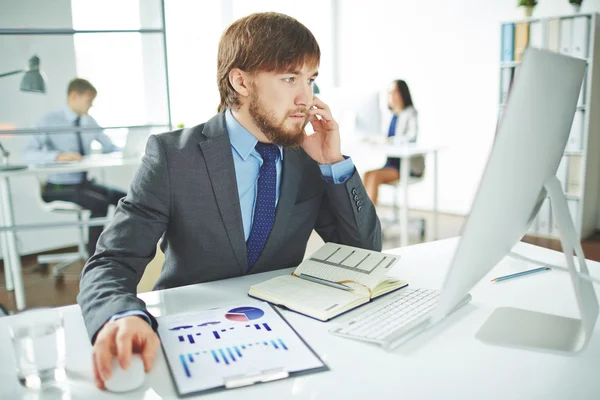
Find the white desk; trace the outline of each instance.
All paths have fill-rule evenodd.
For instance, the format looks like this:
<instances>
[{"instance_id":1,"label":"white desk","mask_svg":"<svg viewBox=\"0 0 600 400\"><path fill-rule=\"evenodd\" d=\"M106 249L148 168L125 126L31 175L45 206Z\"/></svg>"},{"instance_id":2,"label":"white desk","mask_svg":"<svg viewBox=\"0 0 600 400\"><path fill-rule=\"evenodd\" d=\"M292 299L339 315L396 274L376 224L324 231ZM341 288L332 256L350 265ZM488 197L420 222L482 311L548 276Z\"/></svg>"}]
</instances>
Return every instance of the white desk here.
<instances>
[{"instance_id":1,"label":"white desk","mask_svg":"<svg viewBox=\"0 0 600 400\"><path fill-rule=\"evenodd\" d=\"M14 171L0 171L0 227L11 228L15 226L14 215L11 197L10 178L43 173L61 173L86 171L96 169L108 168L140 164L140 158L125 159L115 154L93 155L77 163L50 164L42 166L31 166L26 169ZM17 308L22 311L26 305L21 270L21 262L17 244L15 230L10 230L5 232L0 232L0 245L4 259L7 290L14 290Z\"/></svg>"},{"instance_id":2,"label":"white desk","mask_svg":"<svg viewBox=\"0 0 600 400\"><path fill-rule=\"evenodd\" d=\"M475 339L474 335L497 306L512 306L576 317L577 310L568 273L555 271L497 284L489 284L489 278L531 267L512 259L507 259L498 265L472 292L473 300L441 324L388 354L378 346L333 336L326 331L336 320L324 323L287 311L282 313L297 331L330 367L330 371L204 396L200 398L229 399L249 398L272 399L442 399L600 399L600 326L596 326L595 333L584 353L577 356L564 356L490 346ZM150 312L157 316L232 304L249 304L253 301L246 294L250 285L287 272L285 270L148 293L139 296L147 302ZM68 388L71 398L96 399L119 398L114 394L98 391L93 384L91 368L91 349L78 305L61 308L65 316L67 348L67 365L70 375ZM404 277L414 287L440 288L456 244L456 238L401 248L395 252L404 255L392 275ZM11 317L0 318L0 352L4 361L0 364L0 398L19 398L26 391L20 388L15 375L14 358L7 330ZM121 397L139 399L176 398L175 392L163 354L159 351L155 365L142 388ZM560 253L521 243L517 247L518 253L551 263L564 265L564 256ZM596 277L600 277L600 263L590 262L589 267ZM59 398L55 393L41 393L39 399ZM366 308L360 308L340 318L344 319Z\"/></svg>"},{"instance_id":3,"label":"white desk","mask_svg":"<svg viewBox=\"0 0 600 400\"><path fill-rule=\"evenodd\" d=\"M400 158L402 167L400 170L401 204L400 224L401 232L400 242L402 247L408 246L408 194L410 163L411 157L430 154L433 154L433 239L438 240L438 151L446 147L446 145L422 143L390 144L377 144L365 142L351 142L344 146L344 153L350 155L360 153L370 153L388 157Z\"/></svg>"}]
</instances>

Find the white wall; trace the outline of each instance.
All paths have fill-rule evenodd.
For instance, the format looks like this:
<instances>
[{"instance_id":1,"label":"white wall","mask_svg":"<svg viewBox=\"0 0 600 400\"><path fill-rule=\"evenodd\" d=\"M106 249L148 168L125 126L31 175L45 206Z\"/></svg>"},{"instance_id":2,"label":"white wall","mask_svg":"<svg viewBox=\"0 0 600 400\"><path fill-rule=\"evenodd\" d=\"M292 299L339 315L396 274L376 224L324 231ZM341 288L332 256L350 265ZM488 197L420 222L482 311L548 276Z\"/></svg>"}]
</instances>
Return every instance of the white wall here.
<instances>
[{"instance_id":1,"label":"white wall","mask_svg":"<svg viewBox=\"0 0 600 400\"><path fill-rule=\"evenodd\" d=\"M339 1L340 17L340 84L346 88L358 85L374 88L385 88L395 78L405 79L409 84L415 104L420 113L421 139L449 143L448 149L442 152L439 159L439 206L441 211L467 215L492 143L496 124L499 77L500 31L501 22L523 17L514 0L457 0L453 1L441 0L406 0L395 2L380 0L346 0ZM424 182L411 187L409 206L420 209L430 209L432 205L432 175L428 173ZM572 9L567 0L540 0L533 16L547 16L571 13ZM581 12L600 11L600 0L585 0ZM390 193L384 191L382 201L389 201Z\"/></svg>"}]
</instances>

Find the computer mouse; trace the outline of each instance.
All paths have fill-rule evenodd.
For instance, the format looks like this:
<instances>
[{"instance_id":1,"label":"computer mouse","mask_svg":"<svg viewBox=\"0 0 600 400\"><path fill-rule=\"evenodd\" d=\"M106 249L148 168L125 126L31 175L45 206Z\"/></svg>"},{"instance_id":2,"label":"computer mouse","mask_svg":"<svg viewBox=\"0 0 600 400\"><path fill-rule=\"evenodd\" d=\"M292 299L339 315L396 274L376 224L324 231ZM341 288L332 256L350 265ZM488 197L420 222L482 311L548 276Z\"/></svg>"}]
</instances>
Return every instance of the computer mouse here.
<instances>
[{"instance_id":1,"label":"computer mouse","mask_svg":"<svg viewBox=\"0 0 600 400\"><path fill-rule=\"evenodd\" d=\"M129 367L125 370L121 367L117 357L114 357L111 365L112 369L112 373L110 378L104 382L106 389L112 392L127 392L138 388L144 383L145 377L144 365L140 354L132 354Z\"/></svg>"}]
</instances>

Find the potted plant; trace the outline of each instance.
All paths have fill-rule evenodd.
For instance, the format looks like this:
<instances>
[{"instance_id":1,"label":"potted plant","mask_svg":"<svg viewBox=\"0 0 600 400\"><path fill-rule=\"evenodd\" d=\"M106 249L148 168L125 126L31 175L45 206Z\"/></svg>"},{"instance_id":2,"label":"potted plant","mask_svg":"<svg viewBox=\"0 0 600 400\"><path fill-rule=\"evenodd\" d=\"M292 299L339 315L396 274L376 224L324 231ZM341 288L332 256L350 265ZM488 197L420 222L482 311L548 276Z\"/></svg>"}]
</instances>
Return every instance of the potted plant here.
<instances>
[{"instance_id":1,"label":"potted plant","mask_svg":"<svg viewBox=\"0 0 600 400\"><path fill-rule=\"evenodd\" d=\"M518 0L518 7L519 7L523 10L524 16L528 18L532 16L533 10L536 5L537 5L537 1L535 0Z\"/></svg>"},{"instance_id":2,"label":"potted plant","mask_svg":"<svg viewBox=\"0 0 600 400\"><path fill-rule=\"evenodd\" d=\"M569 2L573 7L575 12L579 12L582 4L583 0L569 0Z\"/></svg>"}]
</instances>

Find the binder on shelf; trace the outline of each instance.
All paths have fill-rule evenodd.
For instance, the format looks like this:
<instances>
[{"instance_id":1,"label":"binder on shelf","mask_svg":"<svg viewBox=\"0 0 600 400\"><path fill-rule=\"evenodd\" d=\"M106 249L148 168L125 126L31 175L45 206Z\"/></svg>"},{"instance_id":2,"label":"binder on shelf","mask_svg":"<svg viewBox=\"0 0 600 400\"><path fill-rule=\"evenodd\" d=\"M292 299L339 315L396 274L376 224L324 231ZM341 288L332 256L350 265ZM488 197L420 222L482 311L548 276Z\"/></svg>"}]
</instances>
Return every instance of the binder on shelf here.
<instances>
[{"instance_id":1,"label":"binder on shelf","mask_svg":"<svg viewBox=\"0 0 600 400\"><path fill-rule=\"evenodd\" d=\"M556 175L559 180L561 183L562 189L565 194L567 192L568 166L568 156L563 156L559 165Z\"/></svg>"},{"instance_id":2,"label":"binder on shelf","mask_svg":"<svg viewBox=\"0 0 600 400\"><path fill-rule=\"evenodd\" d=\"M579 229L578 226L579 203L579 200L573 199L568 199L567 202L568 208L573 222L577 230Z\"/></svg>"},{"instance_id":3,"label":"binder on shelf","mask_svg":"<svg viewBox=\"0 0 600 400\"><path fill-rule=\"evenodd\" d=\"M551 213L550 215L552 223L552 227L551 236L558 237L560 235L558 227L558 221L554 213L554 206L551 202L550 207L551 205Z\"/></svg>"},{"instance_id":4,"label":"binder on shelf","mask_svg":"<svg viewBox=\"0 0 600 400\"><path fill-rule=\"evenodd\" d=\"M502 45L501 50L502 48L501 61L504 62L513 62L514 44L514 23L507 23L502 25Z\"/></svg>"},{"instance_id":5,"label":"binder on shelf","mask_svg":"<svg viewBox=\"0 0 600 400\"><path fill-rule=\"evenodd\" d=\"M560 53L567 55L570 55L572 51L572 19L570 18L560 19Z\"/></svg>"},{"instance_id":6,"label":"binder on shelf","mask_svg":"<svg viewBox=\"0 0 600 400\"><path fill-rule=\"evenodd\" d=\"M529 46L535 47L540 49L544 48L543 31L543 26L541 21L530 22L529 35Z\"/></svg>"},{"instance_id":7,"label":"binder on shelf","mask_svg":"<svg viewBox=\"0 0 600 400\"><path fill-rule=\"evenodd\" d=\"M547 50L559 52L560 48L560 19L552 19L548 21L547 42Z\"/></svg>"},{"instance_id":8,"label":"binder on shelf","mask_svg":"<svg viewBox=\"0 0 600 400\"><path fill-rule=\"evenodd\" d=\"M531 224L528 229L527 233L531 235L535 236L539 235L538 221L538 217L536 216L531 223Z\"/></svg>"},{"instance_id":9,"label":"binder on shelf","mask_svg":"<svg viewBox=\"0 0 600 400\"><path fill-rule=\"evenodd\" d=\"M584 110L577 110L575 113L569 137L566 148L567 151L581 151L583 147L582 146L584 118L585 112Z\"/></svg>"},{"instance_id":10,"label":"binder on shelf","mask_svg":"<svg viewBox=\"0 0 600 400\"><path fill-rule=\"evenodd\" d=\"M588 58L589 42L589 36L590 22L589 17L585 16L580 17L576 17L572 19L573 26L572 33L572 51L571 55L574 57L583 58Z\"/></svg>"},{"instance_id":11,"label":"binder on shelf","mask_svg":"<svg viewBox=\"0 0 600 400\"><path fill-rule=\"evenodd\" d=\"M502 68L501 83L501 89L500 104L506 104L507 102L510 89L512 83L513 71L513 67L506 67Z\"/></svg>"},{"instance_id":12,"label":"binder on shelf","mask_svg":"<svg viewBox=\"0 0 600 400\"><path fill-rule=\"evenodd\" d=\"M538 234L542 236L550 236L552 230L550 214L551 214L550 202L549 198L546 198L543 203L538 213L537 220L538 218Z\"/></svg>"},{"instance_id":13,"label":"binder on shelf","mask_svg":"<svg viewBox=\"0 0 600 400\"><path fill-rule=\"evenodd\" d=\"M579 96L577 105L580 106L584 106L586 103L585 97L586 95L586 90L587 80L588 70L586 66L586 69L582 83L582 85Z\"/></svg>"},{"instance_id":14,"label":"binder on shelf","mask_svg":"<svg viewBox=\"0 0 600 400\"><path fill-rule=\"evenodd\" d=\"M578 210L579 204L579 200L573 199L568 199L567 203L570 215L576 230L579 230L577 223ZM551 203L551 208L552 230L552 236L556 237L560 237L559 227L558 226L558 222L555 216L553 209L554 206Z\"/></svg>"},{"instance_id":15,"label":"binder on shelf","mask_svg":"<svg viewBox=\"0 0 600 400\"><path fill-rule=\"evenodd\" d=\"M529 42L529 22L520 22L515 24L514 33L514 60L518 62L522 61L523 55L527 46Z\"/></svg>"},{"instance_id":16,"label":"binder on shelf","mask_svg":"<svg viewBox=\"0 0 600 400\"><path fill-rule=\"evenodd\" d=\"M582 156L573 155L569 157L568 168L568 172L567 193L574 196L579 196L581 193L581 172Z\"/></svg>"}]
</instances>

